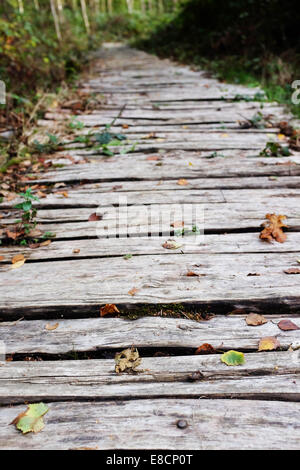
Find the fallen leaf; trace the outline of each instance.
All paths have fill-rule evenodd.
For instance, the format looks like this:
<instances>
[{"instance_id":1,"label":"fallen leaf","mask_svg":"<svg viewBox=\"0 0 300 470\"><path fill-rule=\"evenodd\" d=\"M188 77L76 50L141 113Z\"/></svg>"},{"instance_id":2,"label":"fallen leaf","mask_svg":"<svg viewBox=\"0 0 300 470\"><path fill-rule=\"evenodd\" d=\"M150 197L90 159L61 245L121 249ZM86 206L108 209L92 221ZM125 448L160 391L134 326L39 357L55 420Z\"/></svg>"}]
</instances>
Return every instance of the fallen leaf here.
<instances>
[{"instance_id":1,"label":"fallen leaf","mask_svg":"<svg viewBox=\"0 0 300 470\"><path fill-rule=\"evenodd\" d=\"M176 228L182 227L184 226L184 222L182 221L173 221L175 222L171 223L171 227Z\"/></svg>"},{"instance_id":2,"label":"fallen leaf","mask_svg":"<svg viewBox=\"0 0 300 470\"><path fill-rule=\"evenodd\" d=\"M3 261L4 260L4 256L0 255L0 261Z\"/></svg>"},{"instance_id":3,"label":"fallen leaf","mask_svg":"<svg viewBox=\"0 0 300 470\"><path fill-rule=\"evenodd\" d=\"M121 352L116 354L115 357L115 371L118 375L119 374L123 372L131 373L135 372L135 370L141 363L141 359L140 357L137 349L132 347L124 350Z\"/></svg>"},{"instance_id":4,"label":"fallen leaf","mask_svg":"<svg viewBox=\"0 0 300 470\"><path fill-rule=\"evenodd\" d=\"M74 249L73 252L73 254L79 254L80 253L80 249Z\"/></svg>"},{"instance_id":5,"label":"fallen leaf","mask_svg":"<svg viewBox=\"0 0 300 470\"><path fill-rule=\"evenodd\" d=\"M177 240L168 239L162 246L163 248L168 249L177 249L183 246L179 243L175 241Z\"/></svg>"},{"instance_id":6,"label":"fallen leaf","mask_svg":"<svg viewBox=\"0 0 300 470\"><path fill-rule=\"evenodd\" d=\"M230 350L222 355L221 357L221 361L227 365L230 366L235 366L244 364L245 360L244 354L240 352L232 350Z\"/></svg>"},{"instance_id":7,"label":"fallen leaf","mask_svg":"<svg viewBox=\"0 0 300 470\"><path fill-rule=\"evenodd\" d=\"M154 156L150 156L146 158L146 160L151 161L156 161L161 160L161 157L156 155L152 155Z\"/></svg>"},{"instance_id":8,"label":"fallen leaf","mask_svg":"<svg viewBox=\"0 0 300 470\"><path fill-rule=\"evenodd\" d=\"M252 326L258 326L266 323L269 321L262 315L257 314L253 313L249 313L251 314L248 314L245 320L246 320L247 325Z\"/></svg>"},{"instance_id":9,"label":"fallen leaf","mask_svg":"<svg viewBox=\"0 0 300 470\"><path fill-rule=\"evenodd\" d=\"M25 258L23 254L17 254L19 255L15 255L12 259L12 264L15 264L19 262L24 260L25 262Z\"/></svg>"},{"instance_id":10,"label":"fallen leaf","mask_svg":"<svg viewBox=\"0 0 300 470\"><path fill-rule=\"evenodd\" d=\"M179 179L177 182L178 185L184 186L189 184L189 182L185 179Z\"/></svg>"},{"instance_id":11,"label":"fallen leaf","mask_svg":"<svg viewBox=\"0 0 300 470\"><path fill-rule=\"evenodd\" d=\"M38 403L36 404L29 404L27 410L21 413L13 420L11 424L14 424L17 428L19 430L24 434L31 432L37 433L41 431L44 427L43 417L50 409L43 403Z\"/></svg>"},{"instance_id":12,"label":"fallen leaf","mask_svg":"<svg viewBox=\"0 0 300 470\"><path fill-rule=\"evenodd\" d=\"M205 274L197 273L193 271L188 271L186 274L186 276L191 277L198 277L205 276Z\"/></svg>"},{"instance_id":13,"label":"fallen leaf","mask_svg":"<svg viewBox=\"0 0 300 470\"><path fill-rule=\"evenodd\" d=\"M98 221L102 219L102 215L97 215L96 213L92 213L89 217L88 221Z\"/></svg>"},{"instance_id":14,"label":"fallen leaf","mask_svg":"<svg viewBox=\"0 0 300 470\"><path fill-rule=\"evenodd\" d=\"M118 309L115 304L106 304L106 305L100 308L100 316L103 317L109 314L111 314L120 313Z\"/></svg>"},{"instance_id":15,"label":"fallen leaf","mask_svg":"<svg viewBox=\"0 0 300 470\"><path fill-rule=\"evenodd\" d=\"M39 229L35 228L35 229L30 230L27 235L28 237L33 238L39 238L42 234L42 233Z\"/></svg>"},{"instance_id":16,"label":"fallen leaf","mask_svg":"<svg viewBox=\"0 0 300 470\"><path fill-rule=\"evenodd\" d=\"M7 238L9 238L15 240L21 235L23 234L23 231L18 232L16 231L11 231L8 229L6 230L5 231Z\"/></svg>"},{"instance_id":17,"label":"fallen leaf","mask_svg":"<svg viewBox=\"0 0 300 470\"><path fill-rule=\"evenodd\" d=\"M123 256L123 259L128 260L132 258L132 254L127 254Z\"/></svg>"},{"instance_id":18,"label":"fallen leaf","mask_svg":"<svg viewBox=\"0 0 300 470\"><path fill-rule=\"evenodd\" d=\"M248 273L247 275L248 277L255 276L260 276L260 273Z\"/></svg>"},{"instance_id":19,"label":"fallen leaf","mask_svg":"<svg viewBox=\"0 0 300 470\"><path fill-rule=\"evenodd\" d=\"M122 127L124 129L128 129L129 127L129 125L127 124L123 124Z\"/></svg>"},{"instance_id":20,"label":"fallen leaf","mask_svg":"<svg viewBox=\"0 0 300 470\"><path fill-rule=\"evenodd\" d=\"M196 355L206 354L210 354L215 353L215 348L214 350L213 346L208 343L205 343L200 346L199 346L195 352Z\"/></svg>"},{"instance_id":21,"label":"fallen leaf","mask_svg":"<svg viewBox=\"0 0 300 470\"><path fill-rule=\"evenodd\" d=\"M300 269L298 268L290 268L286 270L284 270L284 273L289 274L300 274Z\"/></svg>"},{"instance_id":22,"label":"fallen leaf","mask_svg":"<svg viewBox=\"0 0 300 470\"><path fill-rule=\"evenodd\" d=\"M284 331L299 330L300 328L294 323L290 320L286 319L288 320L281 320L277 325L280 329Z\"/></svg>"},{"instance_id":23,"label":"fallen leaf","mask_svg":"<svg viewBox=\"0 0 300 470\"><path fill-rule=\"evenodd\" d=\"M265 337L260 340L259 345L258 351L262 351L275 350L279 347L280 347L280 344L276 337Z\"/></svg>"},{"instance_id":24,"label":"fallen leaf","mask_svg":"<svg viewBox=\"0 0 300 470\"><path fill-rule=\"evenodd\" d=\"M138 289L134 287L135 288L133 288L127 292L129 293L127 294L131 294L129 295L134 296L138 291Z\"/></svg>"},{"instance_id":25,"label":"fallen leaf","mask_svg":"<svg viewBox=\"0 0 300 470\"><path fill-rule=\"evenodd\" d=\"M60 323L56 323L53 325L49 324L48 323L45 327L46 330L51 331L56 330L58 328L59 324Z\"/></svg>"},{"instance_id":26,"label":"fallen leaf","mask_svg":"<svg viewBox=\"0 0 300 470\"><path fill-rule=\"evenodd\" d=\"M45 241L40 243L40 245L41 247L48 246L52 243L51 240L47 240Z\"/></svg>"},{"instance_id":27,"label":"fallen leaf","mask_svg":"<svg viewBox=\"0 0 300 470\"><path fill-rule=\"evenodd\" d=\"M265 216L268 220L267 224L260 234L260 239L271 241L276 240L276 241L281 243L285 242L287 237L285 233L284 233L282 229L283 227L287 228L288 227L283 221L287 217L283 215L270 214L266 214L266 216Z\"/></svg>"}]
</instances>

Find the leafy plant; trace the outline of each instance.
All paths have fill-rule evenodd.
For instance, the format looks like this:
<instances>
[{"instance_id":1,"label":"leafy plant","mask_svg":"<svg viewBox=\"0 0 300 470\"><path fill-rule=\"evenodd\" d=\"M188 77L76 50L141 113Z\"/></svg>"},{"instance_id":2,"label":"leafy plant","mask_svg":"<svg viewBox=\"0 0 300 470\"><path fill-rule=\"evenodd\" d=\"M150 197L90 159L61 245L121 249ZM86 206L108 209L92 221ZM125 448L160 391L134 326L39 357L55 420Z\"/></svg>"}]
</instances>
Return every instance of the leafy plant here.
<instances>
[{"instance_id":1,"label":"leafy plant","mask_svg":"<svg viewBox=\"0 0 300 470\"><path fill-rule=\"evenodd\" d=\"M265 147L260 153L259 155L262 157L278 157L287 156L291 155L289 148L286 146L282 147L279 143L273 142L268 142Z\"/></svg>"},{"instance_id":2,"label":"leafy plant","mask_svg":"<svg viewBox=\"0 0 300 470\"><path fill-rule=\"evenodd\" d=\"M20 193L19 196L24 200L13 207L22 211L22 222L25 228L25 232L27 233L36 226L36 222L35 218L37 214L37 209L33 207L33 201L40 202L38 197L34 196L32 192L31 188L28 188L25 193Z\"/></svg>"}]
</instances>

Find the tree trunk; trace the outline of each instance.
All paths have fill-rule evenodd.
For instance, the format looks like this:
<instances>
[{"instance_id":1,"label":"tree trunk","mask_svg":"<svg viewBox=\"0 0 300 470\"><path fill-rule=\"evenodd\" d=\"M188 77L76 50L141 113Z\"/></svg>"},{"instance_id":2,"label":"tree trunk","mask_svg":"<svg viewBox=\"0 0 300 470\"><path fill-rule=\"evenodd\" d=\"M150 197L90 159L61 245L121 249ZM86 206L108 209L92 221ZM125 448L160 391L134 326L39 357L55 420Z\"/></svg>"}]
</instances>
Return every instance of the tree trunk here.
<instances>
[{"instance_id":1,"label":"tree trunk","mask_svg":"<svg viewBox=\"0 0 300 470\"><path fill-rule=\"evenodd\" d=\"M60 42L62 38L61 36L61 32L60 29L59 22L56 10L56 6L55 5L54 0L50 0L50 2L51 10L55 26L57 37Z\"/></svg>"},{"instance_id":2,"label":"tree trunk","mask_svg":"<svg viewBox=\"0 0 300 470\"><path fill-rule=\"evenodd\" d=\"M81 4L82 14L86 30L87 30L88 34L90 33L90 26L87 11L86 5L86 1L85 0L81 0Z\"/></svg>"}]
</instances>

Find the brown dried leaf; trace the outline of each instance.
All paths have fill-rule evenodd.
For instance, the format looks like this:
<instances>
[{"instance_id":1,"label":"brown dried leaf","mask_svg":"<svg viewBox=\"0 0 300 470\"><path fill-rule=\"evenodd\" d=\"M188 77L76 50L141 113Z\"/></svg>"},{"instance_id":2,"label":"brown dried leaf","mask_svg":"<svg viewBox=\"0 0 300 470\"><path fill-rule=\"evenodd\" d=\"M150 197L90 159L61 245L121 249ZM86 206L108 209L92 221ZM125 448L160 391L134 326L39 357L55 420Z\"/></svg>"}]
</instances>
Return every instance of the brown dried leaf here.
<instances>
[{"instance_id":1,"label":"brown dried leaf","mask_svg":"<svg viewBox=\"0 0 300 470\"><path fill-rule=\"evenodd\" d=\"M120 313L118 309L115 304L106 304L106 305L100 308L100 316L103 317L107 315L112 314Z\"/></svg>"},{"instance_id":2,"label":"brown dried leaf","mask_svg":"<svg viewBox=\"0 0 300 470\"><path fill-rule=\"evenodd\" d=\"M151 161L160 161L161 159L161 157L156 155L152 155L154 156L150 156L146 158L146 160Z\"/></svg>"},{"instance_id":3,"label":"brown dried leaf","mask_svg":"<svg viewBox=\"0 0 300 470\"><path fill-rule=\"evenodd\" d=\"M47 240L45 241L40 243L41 248L42 247L48 246L53 242L51 240Z\"/></svg>"},{"instance_id":4,"label":"brown dried leaf","mask_svg":"<svg viewBox=\"0 0 300 470\"><path fill-rule=\"evenodd\" d=\"M260 340L259 345L258 351L264 351L275 350L279 348L280 346L280 344L277 338L275 337L270 337L272 336L268 337L265 337Z\"/></svg>"},{"instance_id":5,"label":"brown dried leaf","mask_svg":"<svg viewBox=\"0 0 300 470\"><path fill-rule=\"evenodd\" d=\"M132 373L134 373L137 366L138 367L141 363L141 359L140 357L137 349L132 347L124 350L121 352L116 354L115 356L115 360L116 364L115 367L115 371L118 375L119 374L123 372Z\"/></svg>"},{"instance_id":6,"label":"brown dried leaf","mask_svg":"<svg viewBox=\"0 0 300 470\"><path fill-rule=\"evenodd\" d=\"M73 249L73 254L79 254L80 253L80 249Z\"/></svg>"},{"instance_id":7,"label":"brown dried leaf","mask_svg":"<svg viewBox=\"0 0 300 470\"><path fill-rule=\"evenodd\" d=\"M262 315L257 314L253 313L249 313L251 314L248 314L245 320L246 320L247 325L252 326L258 326L266 323L269 321Z\"/></svg>"},{"instance_id":8,"label":"brown dried leaf","mask_svg":"<svg viewBox=\"0 0 300 470\"><path fill-rule=\"evenodd\" d=\"M49 331L53 331L57 329L59 325L59 323L56 323L52 325L51 324L47 324L45 327L45 329Z\"/></svg>"},{"instance_id":9,"label":"brown dried leaf","mask_svg":"<svg viewBox=\"0 0 300 470\"><path fill-rule=\"evenodd\" d=\"M266 214L266 217L268 220L267 224L260 234L260 239L271 241L276 240L276 241L281 243L285 242L287 237L285 233L284 233L282 229L283 227L287 228L288 227L283 221L287 217L283 215L270 214Z\"/></svg>"},{"instance_id":10,"label":"brown dried leaf","mask_svg":"<svg viewBox=\"0 0 300 470\"><path fill-rule=\"evenodd\" d=\"M12 265L12 269L17 269L23 266L25 262L25 259L18 261L13 264Z\"/></svg>"},{"instance_id":11,"label":"brown dried leaf","mask_svg":"<svg viewBox=\"0 0 300 470\"><path fill-rule=\"evenodd\" d=\"M280 329L284 331L299 330L300 328L294 323L290 320L286 319L288 320L281 320L277 325Z\"/></svg>"},{"instance_id":12,"label":"brown dried leaf","mask_svg":"<svg viewBox=\"0 0 300 470\"><path fill-rule=\"evenodd\" d=\"M102 215L97 215L97 213L92 213L89 217L88 221L98 221L102 219Z\"/></svg>"},{"instance_id":13,"label":"brown dried leaf","mask_svg":"<svg viewBox=\"0 0 300 470\"><path fill-rule=\"evenodd\" d=\"M138 292L138 289L134 287L132 289L128 291L128 295L129 293L132 297L133 296Z\"/></svg>"},{"instance_id":14,"label":"brown dried leaf","mask_svg":"<svg viewBox=\"0 0 300 470\"><path fill-rule=\"evenodd\" d=\"M12 264L15 264L21 261L24 261L25 263L25 258L23 254L19 254L15 255L12 259Z\"/></svg>"},{"instance_id":15,"label":"brown dried leaf","mask_svg":"<svg viewBox=\"0 0 300 470\"><path fill-rule=\"evenodd\" d=\"M200 348L199 346L195 352L195 354L199 355L204 354L210 354L215 353L215 348L214 350L213 346L208 343L205 343L200 346Z\"/></svg>"},{"instance_id":16,"label":"brown dried leaf","mask_svg":"<svg viewBox=\"0 0 300 470\"><path fill-rule=\"evenodd\" d=\"M284 273L289 274L300 274L300 269L298 268L290 268L286 270L284 270Z\"/></svg>"}]
</instances>

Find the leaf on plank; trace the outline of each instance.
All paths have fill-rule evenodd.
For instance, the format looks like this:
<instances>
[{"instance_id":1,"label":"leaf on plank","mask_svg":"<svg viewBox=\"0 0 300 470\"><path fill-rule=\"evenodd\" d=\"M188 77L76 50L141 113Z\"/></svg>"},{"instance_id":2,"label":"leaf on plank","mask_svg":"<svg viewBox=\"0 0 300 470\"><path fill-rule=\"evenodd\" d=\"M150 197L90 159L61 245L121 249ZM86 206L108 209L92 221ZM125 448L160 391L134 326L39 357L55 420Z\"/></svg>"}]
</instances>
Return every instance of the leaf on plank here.
<instances>
[{"instance_id":1,"label":"leaf on plank","mask_svg":"<svg viewBox=\"0 0 300 470\"><path fill-rule=\"evenodd\" d=\"M287 217L283 215L270 214L266 214L265 218L269 219L267 223L263 224L264 228L260 234L260 239L265 240L270 242L275 240L278 242L282 243L286 241L287 235L283 232L282 228L286 228L288 227L283 221Z\"/></svg>"},{"instance_id":2,"label":"leaf on plank","mask_svg":"<svg viewBox=\"0 0 300 470\"><path fill-rule=\"evenodd\" d=\"M113 314L120 313L118 309L115 304L106 304L106 305L100 308L100 316L103 317L107 315L111 315Z\"/></svg>"},{"instance_id":3,"label":"leaf on plank","mask_svg":"<svg viewBox=\"0 0 300 470\"><path fill-rule=\"evenodd\" d=\"M281 320L277 325L280 329L284 331L299 330L300 328L294 323L290 320L288 319L286 320Z\"/></svg>"},{"instance_id":4,"label":"leaf on plank","mask_svg":"<svg viewBox=\"0 0 300 470\"><path fill-rule=\"evenodd\" d=\"M24 256L25 255L20 254L15 256L14 257L12 260L12 269L17 269L23 266L26 260Z\"/></svg>"},{"instance_id":5,"label":"leaf on plank","mask_svg":"<svg viewBox=\"0 0 300 470\"><path fill-rule=\"evenodd\" d=\"M132 297L133 296L138 292L138 289L135 287L134 287L128 291L128 295L129 293Z\"/></svg>"},{"instance_id":6,"label":"leaf on plank","mask_svg":"<svg viewBox=\"0 0 300 470\"><path fill-rule=\"evenodd\" d=\"M300 274L300 269L298 268L290 268L286 270L284 270L285 275L286 274L292 275L299 274Z\"/></svg>"},{"instance_id":7,"label":"leaf on plank","mask_svg":"<svg viewBox=\"0 0 300 470\"><path fill-rule=\"evenodd\" d=\"M38 403L36 404L29 404L27 410L18 415L12 422L17 428L19 430L24 434L31 432L38 433L44 428L44 424L43 417L50 409L43 403Z\"/></svg>"},{"instance_id":8,"label":"leaf on plank","mask_svg":"<svg viewBox=\"0 0 300 470\"><path fill-rule=\"evenodd\" d=\"M59 323L56 323L52 325L51 324L47 324L45 327L46 330L49 331L53 331L57 329L59 325Z\"/></svg>"},{"instance_id":9,"label":"leaf on plank","mask_svg":"<svg viewBox=\"0 0 300 470\"><path fill-rule=\"evenodd\" d=\"M92 213L89 217L88 221L98 221L102 219L102 215L97 215L96 213Z\"/></svg>"},{"instance_id":10,"label":"leaf on plank","mask_svg":"<svg viewBox=\"0 0 300 470\"><path fill-rule=\"evenodd\" d=\"M141 359L139 355L139 353L137 349L132 347L124 350L119 353L118 352L115 356L115 371L118 375L119 374L123 372L130 373L132 373L136 372L136 368L141 364Z\"/></svg>"},{"instance_id":11,"label":"leaf on plank","mask_svg":"<svg viewBox=\"0 0 300 470\"><path fill-rule=\"evenodd\" d=\"M182 247L182 244L181 244L175 240L171 239L170 239L163 243L162 247L166 249L178 249Z\"/></svg>"},{"instance_id":12,"label":"leaf on plank","mask_svg":"<svg viewBox=\"0 0 300 470\"><path fill-rule=\"evenodd\" d=\"M195 352L196 355L208 354L212 354L215 353L215 349L214 348L211 344L207 343L204 343L200 346L199 346Z\"/></svg>"},{"instance_id":13,"label":"leaf on plank","mask_svg":"<svg viewBox=\"0 0 300 470\"><path fill-rule=\"evenodd\" d=\"M188 185L189 183L187 180L182 178L183 179L179 179L177 182L177 185L184 186Z\"/></svg>"},{"instance_id":14,"label":"leaf on plank","mask_svg":"<svg viewBox=\"0 0 300 470\"><path fill-rule=\"evenodd\" d=\"M248 314L245 320L246 320L247 325L252 326L258 326L266 323L269 321L262 315L257 314L253 313L249 313L251 314Z\"/></svg>"},{"instance_id":15,"label":"leaf on plank","mask_svg":"<svg viewBox=\"0 0 300 470\"><path fill-rule=\"evenodd\" d=\"M244 364L245 360L244 354L240 352L232 350L228 351L221 356L221 361L227 365L230 366L235 366Z\"/></svg>"},{"instance_id":16,"label":"leaf on plank","mask_svg":"<svg viewBox=\"0 0 300 470\"><path fill-rule=\"evenodd\" d=\"M260 340L259 345L258 351L269 351L278 349L280 346L280 344L277 338L275 337L265 337Z\"/></svg>"}]
</instances>

